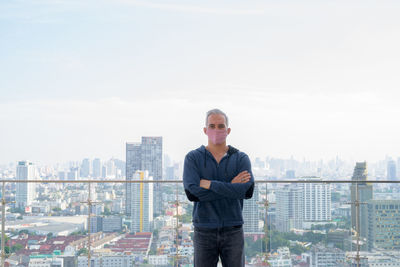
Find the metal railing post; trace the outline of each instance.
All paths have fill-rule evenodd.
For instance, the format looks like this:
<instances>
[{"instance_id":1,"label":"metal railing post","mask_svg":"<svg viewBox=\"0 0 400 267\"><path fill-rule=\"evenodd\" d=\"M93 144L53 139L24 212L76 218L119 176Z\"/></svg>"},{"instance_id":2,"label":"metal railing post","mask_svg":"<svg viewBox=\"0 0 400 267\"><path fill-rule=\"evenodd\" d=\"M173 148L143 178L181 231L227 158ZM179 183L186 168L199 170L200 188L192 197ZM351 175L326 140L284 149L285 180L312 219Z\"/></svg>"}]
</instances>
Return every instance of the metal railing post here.
<instances>
[{"instance_id":1,"label":"metal railing post","mask_svg":"<svg viewBox=\"0 0 400 267\"><path fill-rule=\"evenodd\" d=\"M1 229L2 233L1 240L1 266L4 267L5 265L5 256L6 258L5 251L5 236L6 238L5 231L5 220L6 222L5 215L6 202L5 199L5 183L3 180L2 185L2 201L1 199L2 207L2 225Z\"/></svg>"},{"instance_id":2,"label":"metal railing post","mask_svg":"<svg viewBox=\"0 0 400 267\"><path fill-rule=\"evenodd\" d=\"M88 231L88 267L92 266L91 265L90 261L91 259L91 215L92 205L99 202L96 202L92 201L91 196L91 182L90 180L85 182L89 183L88 184L88 197L87 201L80 203L84 203L88 205L88 225L87 223Z\"/></svg>"},{"instance_id":3,"label":"metal railing post","mask_svg":"<svg viewBox=\"0 0 400 267\"><path fill-rule=\"evenodd\" d=\"M270 245L270 249L268 252L268 248L267 239L270 243L270 238L268 238L268 235L270 231L268 229L268 209L270 204L275 204L277 203L269 202L268 199L267 185L266 183L266 188L265 193L266 191L266 196L265 200L257 203L263 205L265 209L264 224L264 230L265 248L265 253L264 257L263 262L266 263L268 262L269 256L271 249L271 243ZM261 251L262 249L262 241L261 243Z\"/></svg>"}]
</instances>

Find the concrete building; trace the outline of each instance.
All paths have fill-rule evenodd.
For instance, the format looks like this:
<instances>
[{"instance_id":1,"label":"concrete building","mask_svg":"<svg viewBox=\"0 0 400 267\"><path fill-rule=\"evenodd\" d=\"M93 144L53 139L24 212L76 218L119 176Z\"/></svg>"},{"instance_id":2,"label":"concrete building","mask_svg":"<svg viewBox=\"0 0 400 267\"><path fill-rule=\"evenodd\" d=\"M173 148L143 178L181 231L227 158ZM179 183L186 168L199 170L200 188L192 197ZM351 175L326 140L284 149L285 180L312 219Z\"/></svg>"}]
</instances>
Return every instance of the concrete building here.
<instances>
[{"instance_id":1,"label":"concrete building","mask_svg":"<svg viewBox=\"0 0 400 267\"><path fill-rule=\"evenodd\" d=\"M103 217L102 224L102 231L105 232L118 232L122 231L122 217L118 216L109 216L107 217Z\"/></svg>"},{"instance_id":2,"label":"concrete building","mask_svg":"<svg viewBox=\"0 0 400 267\"><path fill-rule=\"evenodd\" d=\"M369 200L367 205L368 211L368 225L367 232L368 250L376 249L395 250L400 250L400 200Z\"/></svg>"},{"instance_id":3,"label":"concrete building","mask_svg":"<svg viewBox=\"0 0 400 267\"><path fill-rule=\"evenodd\" d=\"M102 230L102 222L103 218L100 216L93 216L95 217L90 217L90 229L91 233L95 233L103 231Z\"/></svg>"},{"instance_id":4,"label":"concrete building","mask_svg":"<svg viewBox=\"0 0 400 267\"><path fill-rule=\"evenodd\" d=\"M303 189L301 186L294 184L290 185L287 185L283 188L276 190L276 227L278 231L284 232L288 232L292 229L301 229L303 221L304 215L304 198Z\"/></svg>"},{"instance_id":5,"label":"concrete building","mask_svg":"<svg viewBox=\"0 0 400 267\"><path fill-rule=\"evenodd\" d=\"M253 196L251 199L247 199L243 201L243 206L244 232L249 233L253 233L260 232L259 224L260 218L259 205L258 200L259 202L259 190L257 184L254 188Z\"/></svg>"},{"instance_id":6,"label":"concrete building","mask_svg":"<svg viewBox=\"0 0 400 267\"><path fill-rule=\"evenodd\" d=\"M304 197L304 221L311 222L326 222L331 221L331 188L330 184L314 183L306 183L302 184ZM309 177L311 178L306 178L306 180L319 180L319 177Z\"/></svg>"},{"instance_id":7,"label":"concrete building","mask_svg":"<svg viewBox=\"0 0 400 267\"><path fill-rule=\"evenodd\" d=\"M148 260L148 261L150 265L161 266L165 266L169 264L169 259L168 255L149 255Z\"/></svg>"},{"instance_id":8,"label":"concrete building","mask_svg":"<svg viewBox=\"0 0 400 267\"><path fill-rule=\"evenodd\" d=\"M132 193L131 198L131 231L136 232L149 232L152 230L153 216L153 183L131 183L131 190ZM152 180L153 178L149 175L148 171L136 171L134 179L141 180Z\"/></svg>"},{"instance_id":9,"label":"concrete building","mask_svg":"<svg viewBox=\"0 0 400 267\"><path fill-rule=\"evenodd\" d=\"M91 256L91 262L90 266L93 267L129 267L134 266L134 256L127 253L121 253L105 252L103 253L95 253L95 254ZM87 256L79 256L78 258L77 267L87 267L88 265L88 260Z\"/></svg>"},{"instance_id":10,"label":"concrete building","mask_svg":"<svg viewBox=\"0 0 400 267\"><path fill-rule=\"evenodd\" d=\"M316 245L311 248L310 254L311 256L311 260L310 267L333 267L344 266L346 261L345 254L345 252L337 248L327 248L323 246L317 245Z\"/></svg>"},{"instance_id":11,"label":"concrete building","mask_svg":"<svg viewBox=\"0 0 400 267\"><path fill-rule=\"evenodd\" d=\"M16 197L15 199L17 207L23 209L27 206L31 205L36 196L35 197L36 193L35 189L36 187L34 183L16 183ZM36 177L36 169L33 163L26 161L19 161L16 170L16 180L34 180Z\"/></svg>"}]
</instances>

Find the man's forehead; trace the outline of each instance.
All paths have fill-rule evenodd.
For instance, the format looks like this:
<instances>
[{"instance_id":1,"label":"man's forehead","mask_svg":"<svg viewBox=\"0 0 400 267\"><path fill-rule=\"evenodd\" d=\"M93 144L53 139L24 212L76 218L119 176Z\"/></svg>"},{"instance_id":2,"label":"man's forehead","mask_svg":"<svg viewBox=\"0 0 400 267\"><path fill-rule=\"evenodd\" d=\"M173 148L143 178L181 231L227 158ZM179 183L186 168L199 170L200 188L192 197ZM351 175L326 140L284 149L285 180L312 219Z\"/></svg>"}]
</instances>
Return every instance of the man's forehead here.
<instances>
[{"instance_id":1,"label":"man's forehead","mask_svg":"<svg viewBox=\"0 0 400 267\"><path fill-rule=\"evenodd\" d=\"M225 117L223 115L217 114L213 114L208 117L208 124L223 124L227 123L225 121Z\"/></svg>"}]
</instances>

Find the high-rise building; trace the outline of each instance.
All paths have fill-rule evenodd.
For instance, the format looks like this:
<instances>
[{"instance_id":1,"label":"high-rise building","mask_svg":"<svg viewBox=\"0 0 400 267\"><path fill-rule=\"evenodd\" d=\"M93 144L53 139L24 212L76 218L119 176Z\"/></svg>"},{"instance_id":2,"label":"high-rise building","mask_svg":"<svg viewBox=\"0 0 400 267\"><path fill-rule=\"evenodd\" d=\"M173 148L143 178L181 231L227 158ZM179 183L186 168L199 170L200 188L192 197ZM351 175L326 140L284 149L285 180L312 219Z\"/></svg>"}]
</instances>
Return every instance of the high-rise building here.
<instances>
[{"instance_id":1,"label":"high-rise building","mask_svg":"<svg viewBox=\"0 0 400 267\"><path fill-rule=\"evenodd\" d=\"M99 158L95 158L93 161L92 176L95 178L99 178L101 177L101 173L102 169L101 162Z\"/></svg>"},{"instance_id":2,"label":"high-rise building","mask_svg":"<svg viewBox=\"0 0 400 267\"><path fill-rule=\"evenodd\" d=\"M132 180L134 175L136 171L141 169L141 144L139 143L126 143L126 180L128 181ZM130 183L126 183L125 185L126 191L125 201L126 215L129 216L131 215L131 197L132 193L131 189L131 185Z\"/></svg>"},{"instance_id":3,"label":"high-rise building","mask_svg":"<svg viewBox=\"0 0 400 267\"><path fill-rule=\"evenodd\" d=\"M304 215L304 192L302 187L296 184L288 185L280 189L275 192L276 196L276 227L278 231L284 232L288 232L292 229L301 229L302 227Z\"/></svg>"},{"instance_id":4,"label":"high-rise building","mask_svg":"<svg viewBox=\"0 0 400 267\"><path fill-rule=\"evenodd\" d=\"M149 175L153 177L154 180L162 180L162 137L142 137L141 143L126 143L126 181L132 180L132 177L137 170L148 171ZM153 210L155 214L160 214L162 209L161 190L160 184L154 184L154 189ZM132 209L130 206L132 195L135 193L130 191L131 188L127 182L126 189L126 212L129 216Z\"/></svg>"},{"instance_id":5,"label":"high-rise building","mask_svg":"<svg viewBox=\"0 0 400 267\"><path fill-rule=\"evenodd\" d=\"M91 172L91 168L90 159L86 158L82 161L82 163L80 171L80 176L86 178L90 176Z\"/></svg>"},{"instance_id":6,"label":"high-rise building","mask_svg":"<svg viewBox=\"0 0 400 267\"><path fill-rule=\"evenodd\" d=\"M368 250L376 249L395 250L400 251L400 200L369 200L367 205L368 211L368 227L367 229L368 233L367 237L368 245Z\"/></svg>"},{"instance_id":7,"label":"high-rise building","mask_svg":"<svg viewBox=\"0 0 400 267\"><path fill-rule=\"evenodd\" d=\"M258 200L259 202L259 192L258 185L254 187L253 197L250 199L245 199L243 202L243 206L244 232L249 233L253 233L260 232L259 225L259 219L260 217Z\"/></svg>"},{"instance_id":8,"label":"high-rise building","mask_svg":"<svg viewBox=\"0 0 400 267\"><path fill-rule=\"evenodd\" d=\"M373 189L372 185L368 184L367 181L368 172L367 171L367 162L357 162L353 172L352 181L362 181L358 183L358 192L357 189L357 184L353 183L350 187L351 191L351 203L353 203L351 206L351 217L352 229L356 231L357 229L357 223L358 221L360 231L359 236L365 239L367 238L368 222L368 209L367 205L363 204L359 205L359 211L358 215L356 211L357 211L355 203L358 197L358 201L363 202L373 199ZM364 245L360 248L364 250L368 248ZM359 217L357 221L357 216Z\"/></svg>"},{"instance_id":9,"label":"high-rise building","mask_svg":"<svg viewBox=\"0 0 400 267\"><path fill-rule=\"evenodd\" d=\"M387 179L390 180L396 180L397 175L396 168L396 162L393 160L389 160L387 163Z\"/></svg>"},{"instance_id":10,"label":"high-rise building","mask_svg":"<svg viewBox=\"0 0 400 267\"><path fill-rule=\"evenodd\" d=\"M162 179L162 137L142 137L142 163L141 170L146 170L149 172L149 176L152 176L154 180L158 181ZM161 184L154 184L153 207L153 211L155 215L161 214L162 210L162 195Z\"/></svg>"},{"instance_id":11,"label":"high-rise building","mask_svg":"<svg viewBox=\"0 0 400 267\"><path fill-rule=\"evenodd\" d=\"M23 209L27 206L31 205L31 204L35 198L35 183L16 183L16 206ZM16 170L16 180L34 180L36 177L36 170L34 164L30 162L26 161L19 161Z\"/></svg>"},{"instance_id":12,"label":"high-rise building","mask_svg":"<svg viewBox=\"0 0 400 267\"><path fill-rule=\"evenodd\" d=\"M322 222L331 221L331 189L330 184L314 183L306 183L302 184L304 197L304 221L313 222ZM305 179L307 180L319 179L320 178L314 177L310 177Z\"/></svg>"},{"instance_id":13,"label":"high-rise building","mask_svg":"<svg viewBox=\"0 0 400 267\"><path fill-rule=\"evenodd\" d=\"M131 232L149 232L152 230L153 214L153 183L131 183L131 188L132 192L134 192L131 196ZM153 180L153 178L149 175L148 171L136 171L133 178L136 180Z\"/></svg>"}]
</instances>

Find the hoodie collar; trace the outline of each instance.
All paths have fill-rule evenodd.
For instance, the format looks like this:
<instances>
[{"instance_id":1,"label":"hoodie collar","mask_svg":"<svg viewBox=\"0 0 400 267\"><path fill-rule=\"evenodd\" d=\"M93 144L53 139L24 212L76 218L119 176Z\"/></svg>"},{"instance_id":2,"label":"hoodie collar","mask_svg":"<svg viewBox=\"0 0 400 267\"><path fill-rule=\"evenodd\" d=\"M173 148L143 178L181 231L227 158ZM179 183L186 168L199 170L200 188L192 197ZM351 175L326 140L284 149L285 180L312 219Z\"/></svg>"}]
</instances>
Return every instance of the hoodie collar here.
<instances>
[{"instance_id":1,"label":"hoodie collar","mask_svg":"<svg viewBox=\"0 0 400 267\"><path fill-rule=\"evenodd\" d=\"M227 155L230 156L238 152L239 150L234 147L230 145L228 145L228 148ZM198 150L203 153L206 153L204 154L210 153L210 157L212 155L210 151L209 152L203 144Z\"/></svg>"}]
</instances>

